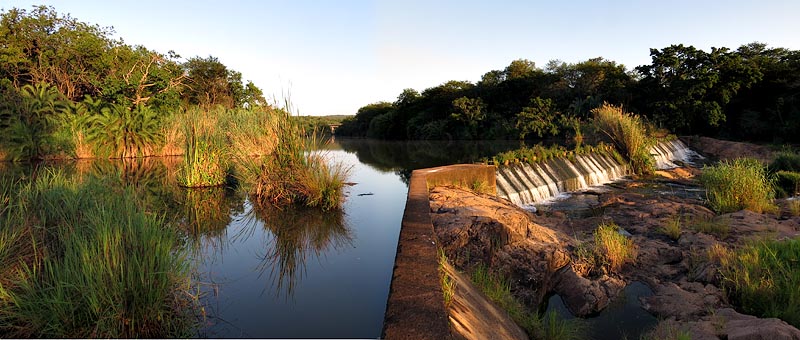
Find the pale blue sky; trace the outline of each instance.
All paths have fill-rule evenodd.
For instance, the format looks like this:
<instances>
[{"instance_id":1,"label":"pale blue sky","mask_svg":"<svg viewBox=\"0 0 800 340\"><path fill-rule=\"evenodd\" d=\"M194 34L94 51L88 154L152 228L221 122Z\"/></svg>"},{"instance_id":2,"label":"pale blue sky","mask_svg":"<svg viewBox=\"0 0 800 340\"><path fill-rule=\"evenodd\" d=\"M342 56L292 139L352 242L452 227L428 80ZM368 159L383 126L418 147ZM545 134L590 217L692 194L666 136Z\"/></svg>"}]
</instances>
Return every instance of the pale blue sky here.
<instances>
[{"instance_id":1,"label":"pale blue sky","mask_svg":"<svg viewBox=\"0 0 800 340\"><path fill-rule=\"evenodd\" d=\"M488 70L502 69L514 59L526 58L543 67L551 59L576 62L599 56L626 65L628 69L650 62L649 49L681 43L707 50L712 46L735 48L755 40L772 46L800 50L800 0L718 1L565 1L415 1L250 1L54 0L48 1L0 0L0 8L29 8L34 4L53 5L59 13L69 13L80 20L114 28L127 43L140 44L160 52L173 50L185 57L213 55L263 89L267 95L279 97L288 92L295 107L304 115L353 114L361 106L378 101L394 101L403 88L422 90L450 80L477 81Z\"/></svg>"}]
</instances>

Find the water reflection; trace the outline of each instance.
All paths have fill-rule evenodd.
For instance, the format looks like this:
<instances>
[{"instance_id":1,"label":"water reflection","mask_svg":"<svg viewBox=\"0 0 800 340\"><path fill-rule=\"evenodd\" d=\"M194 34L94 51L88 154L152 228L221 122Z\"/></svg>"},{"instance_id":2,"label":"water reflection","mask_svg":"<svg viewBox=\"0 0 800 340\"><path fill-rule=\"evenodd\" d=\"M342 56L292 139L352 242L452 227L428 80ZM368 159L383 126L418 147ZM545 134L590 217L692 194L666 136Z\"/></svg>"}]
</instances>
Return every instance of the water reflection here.
<instances>
[{"instance_id":1,"label":"water reflection","mask_svg":"<svg viewBox=\"0 0 800 340\"><path fill-rule=\"evenodd\" d=\"M291 297L294 291L295 283L305 275L306 263L312 257L319 258L329 251L340 249L346 246L352 246L353 237L350 230L346 225L343 211L339 210L329 211L322 211L298 207L287 207L283 209L277 209L273 207L254 207L252 216L257 216L264 228L272 234L272 240L267 246L259 268L260 273L264 273L269 269L269 276L275 288L275 295L286 294L286 297Z\"/></svg>"}]
</instances>

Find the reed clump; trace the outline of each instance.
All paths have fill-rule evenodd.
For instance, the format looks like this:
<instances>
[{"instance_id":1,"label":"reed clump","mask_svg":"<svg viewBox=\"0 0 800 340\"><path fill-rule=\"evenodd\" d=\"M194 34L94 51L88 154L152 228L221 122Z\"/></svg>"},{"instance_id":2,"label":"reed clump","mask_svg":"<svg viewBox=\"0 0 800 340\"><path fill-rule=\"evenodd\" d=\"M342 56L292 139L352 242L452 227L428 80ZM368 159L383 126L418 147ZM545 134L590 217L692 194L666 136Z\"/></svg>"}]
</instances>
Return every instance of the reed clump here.
<instances>
[{"instance_id":1,"label":"reed clump","mask_svg":"<svg viewBox=\"0 0 800 340\"><path fill-rule=\"evenodd\" d=\"M779 318L796 327L800 327L800 269L798 262L800 258L800 239L779 241L762 241L747 245L737 251L723 253L720 260L720 274L722 278L722 286L733 302L741 307L744 312L762 317L774 317Z\"/></svg>"},{"instance_id":2,"label":"reed clump","mask_svg":"<svg viewBox=\"0 0 800 340\"><path fill-rule=\"evenodd\" d=\"M237 152L236 158L241 167L242 178L249 184L251 198L255 203L277 205L296 204L328 210L340 208L344 200L343 189L351 168L342 163L332 161L322 149L325 142L314 133L307 137L302 127L286 110L277 110L270 119L263 122L265 131L269 131L275 140L270 154L259 157L251 157L244 152Z\"/></svg>"},{"instance_id":3,"label":"reed clump","mask_svg":"<svg viewBox=\"0 0 800 340\"><path fill-rule=\"evenodd\" d=\"M20 187L17 202L0 216L6 227L0 230L0 253L4 274L0 284L0 335L14 337L190 337L193 324L192 309L193 300L185 293L189 283L185 253L174 230L165 224L163 217L149 213L139 204L132 189L126 188L115 190L93 179L80 184L70 181L60 173L48 173Z\"/></svg>"},{"instance_id":4,"label":"reed clump","mask_svg":"<svg viewBox=\"0 0 800 340\"><path fill-rule=\"evenodd\" d=\"M225 142L219 126L219 114L225 114L225 110L218 110L222 112L210 112L198 110L193 110L184 115L185 139L183 156L184 162L177 176L179 185L186 187L195 188L219 186L225 184L226 179L228 158L225 152Z\"/></svg>"},{"instance_id":5,"label":"reed clump","mask_svg":"<svg viewBox=\"0 0 800 340\"><path fill-rule=\"evenodd\" d=\"M654 173L655 161L650 152L650 148L654 141L648 137L646 124L638 115L624 112L621 107L605 103L599 107L592 110L594 122L599 131L606 135L629 162L633 172L637 174L649 174Z\"/></svg>"},{"instance_id":6,"label":"reed clump","mask_svg":"<svg viewBox=\"0 0 800 340\"><path fill-rule=\"evenodd\" d=\"M741 158L730 161L723 161L714 166L705 167L699 179L706 189L708 202L712 209L719 213L727 213L747 209L758 213L775 211L776 209L773 203L774 193L772 180L768 175L766 169L755 159Z\"/></svg>"}]
</instances>

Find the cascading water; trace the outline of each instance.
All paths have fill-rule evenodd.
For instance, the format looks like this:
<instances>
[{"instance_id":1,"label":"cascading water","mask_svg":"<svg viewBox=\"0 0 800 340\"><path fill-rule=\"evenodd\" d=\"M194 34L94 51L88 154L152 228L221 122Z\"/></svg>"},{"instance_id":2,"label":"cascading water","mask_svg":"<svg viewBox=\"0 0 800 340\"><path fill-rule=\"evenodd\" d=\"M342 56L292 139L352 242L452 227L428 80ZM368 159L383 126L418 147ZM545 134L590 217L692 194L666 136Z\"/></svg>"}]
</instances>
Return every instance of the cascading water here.
<instances>
[{"instance_id":1,"label":"cascading water","mask_svg":"<svg viewBox=\"0 0 800 340\"><path fill-rule=\"evenodd\" d=\"M542 202L567 192L576 191L592 186L600 185L614 181L628 175L629 171L627 165L620 164L614 157L598 153L592 153L569 158L557 158L532 164L525 163L516 165L499 167L496 172L496 183L498 196L508 199L518 205L528 205ZM678 167L676 161L691 164L702 157L677 139L669 141L663 141L651 148L651 153L655 159L657 169L666 169Z\"/></svg>"},{"instance_id":2,"label":"cascading water","mask_svg":"<svg viewBox=\"0 0 800 340\"><path fill-rule=\"evenodd\" d=\"M527 164L499 167L496 174L498 196L506 198L518 205L531 204L544 201L566 192L575 191L589 187L608 183L623 177L628 174L628 167L617 162L613 157L597 153L575 156L574 159L564 158L551 159L534 164Z\"/></svg>"},{"instance_id":3,"label":"cascading water","mask_svg":"<svg viewBox=\"0 0 800 340\"><path fill-rule=\"evenodd\" d=\"M650 148L650 153L655 158L656 164L656 168L661 170L679 167L674 161L679 161L684 163L693 164L695 160L702 159L703 157L694 151L688 148L683 142L678 139L675 139L670 141L663 141Z\"/></svg>"}]
</instances>

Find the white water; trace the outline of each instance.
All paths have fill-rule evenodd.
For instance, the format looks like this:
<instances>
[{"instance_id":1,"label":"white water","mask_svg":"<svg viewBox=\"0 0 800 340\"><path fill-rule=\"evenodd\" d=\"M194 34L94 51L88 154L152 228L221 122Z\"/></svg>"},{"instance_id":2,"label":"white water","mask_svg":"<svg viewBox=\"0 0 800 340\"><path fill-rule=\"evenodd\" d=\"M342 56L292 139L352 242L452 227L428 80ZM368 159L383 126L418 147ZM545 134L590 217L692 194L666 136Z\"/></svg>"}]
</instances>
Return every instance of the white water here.
<instances>
[{"instance_id":1,"label":"white water","mask_svg":"<svg viewBox=\"0 0 800 340\"><path fill-rule=\"evenodd\" d=\"M561 196L565 193L581 190L593 186L603 185L625 177L629 172L627 165L620 164L612 157L595 153L591 154L575 156L572 160L568 158L557 158L533 164L516 165L498 168L496 172L496 180L498 196L508 199L514 203L521 206L544 202ZM671 141L664 141L651 148L651 153L656 161L656 168L661 169L668 169L678 167L676 161L690 164L703 157L691 150L680 140L675 139Z\"/></svg>"},{"instance_id":2,"label":"white water","mask_svg":"<svg viewBox=\"0 0 800 340\"><path fill-rule=\"evenodd\" d=\"M496 175L498 196L506 198L518 205L525 205L542 202L556 197L565 193L611 182L623 177L629 173L626 165L619 164L613 157L598 154L576 155L573 161L567 158L559 158L533 164L525 164L498 168Z\"/></svg>"},{"instance_id":3,"label":"white water","mask_svg":"<svg viewBox=\"0 0 800 340\"><path fill-rule=\"evenodd\" d=\"M695 159L696 160L704 158L694 151L688 148L682 141L675 139L676 140L660 142L651 148L650 152L656 161L656 168L660 170L680 167L674 161L678 161L689 164L694 164Z\"/></svg>"}]
</instances>

